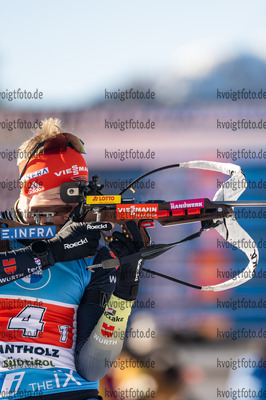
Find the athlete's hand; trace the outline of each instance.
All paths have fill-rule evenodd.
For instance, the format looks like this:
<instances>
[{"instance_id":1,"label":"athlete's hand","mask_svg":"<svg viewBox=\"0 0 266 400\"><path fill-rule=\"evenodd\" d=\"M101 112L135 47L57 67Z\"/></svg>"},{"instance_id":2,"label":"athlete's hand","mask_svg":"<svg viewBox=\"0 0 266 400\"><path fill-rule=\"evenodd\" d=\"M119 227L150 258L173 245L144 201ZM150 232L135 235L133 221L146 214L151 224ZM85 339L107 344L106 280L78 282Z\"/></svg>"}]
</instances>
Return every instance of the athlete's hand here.
<instances>
[{"instance_id":1,"label":"athlete's hand","mask_svg":"<svg viewBox=\"0 0 266 400\"><path fill-rule=\"evenodd\" d=\"M120 266L117 272L117 279L116 288L114 292L114 295L125 300L131 301L136 299L138 293L140 273L144 261L140 258L139 251L144 245L141 233L134 221L129 221L125 224L133 239L132 240L124 234L119 232L114 232L113 235L114 240L109 245L110 248L120 261Z\"/></svg>"},{"instance_id":2,"label":"athlete's hand","mask_svg":"<svg viewBox=\"0 0 266 400\"><path fill-rule=\"evenodd\" d=\"M112 229L112 225L108 223L96 222L92 223L78 222L74 222L65 226L58 232L54 238L47 240L48 246L51 251L54 258L55 262L71 261L95 255L97 249L99 245L100 235L100 230L108 230Z\"/></svg>"}]
</instances>

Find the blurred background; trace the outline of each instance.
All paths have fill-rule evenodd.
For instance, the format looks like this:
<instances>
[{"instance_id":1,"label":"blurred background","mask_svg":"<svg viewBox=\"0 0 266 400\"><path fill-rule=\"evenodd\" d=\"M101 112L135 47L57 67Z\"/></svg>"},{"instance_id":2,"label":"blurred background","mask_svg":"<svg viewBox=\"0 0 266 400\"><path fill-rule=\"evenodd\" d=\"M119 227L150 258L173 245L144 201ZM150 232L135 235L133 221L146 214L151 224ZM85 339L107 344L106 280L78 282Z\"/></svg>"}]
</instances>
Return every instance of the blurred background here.
<instances>
[{"instance_id":1,"label":"blurred background","mask_svg":"<svg viewBox=\"0 0 266 400\"><path fill-rule=\"evenodd\" d=\"M31 127L45 118L54 117L61 119L66 131L74 133L86 143L86 158L91 176L97 174L105 187L103 194L118 194L129 181L150 170L168 164L201 159L240 164L250 185L240 199L266 200L265 142L265 128L245 128L248 121L262 124L266 121L265 108L266 99L243 99L221 98L221 91L229 97L233 91L266 92L266 54L265 1L259 0L248 2L227 0L219 4L210 0L196 1L106 1L64 0L40 2L15 0L10 4L2 5L0 31L0 181L1 209L11 208L19 194L15 149L32 135ZM176 400L211 400L221 397L218 391L228 390L223 397L234 399L233 390L243 387L264 389L265 371L256 360L265 360L265 264L266 250L265 224L266 210L251 208L252 214L247 217L248 209L241 208L237 215L238 221L256 242L260 252L258 275L243 286L220 293L202 292L145 274L142 279L139 300L131 315L123 352L101 384L101 393L104 398ZM147 262L147 267L195 284L204 285L222 282L221 271L231 273L244 269L248 261L241 251L227 245L217 233L211 231L205 233L198 239L172 250L151 262ZM151 199L176 200L207 197L211 199L226 177L212 172L181 169L175 169L152 175L135 188L135 198L144 201ZM200 229L200 225L192 224L176 227L163 228L157 225L150 233L153 241L164 243L176 241ZM154 99L118 99L116 94L130 89L155 93ZM119 123L131 120L142 122L153 122L154 129L119 129ZM38 99L7 99L6 93L18 90L44 94ZM118 154L129 149L154 155L154 157L122 159ZM253 362L233 368L233 362L244 358ZM244 307L248 300L256 302L256 307ZM241 127L235 130L232 122L243 121ZM233 300L246 300L239 306L233 306ZM233 337L236 332L242 332L238 338Z\"/></svg>"}]
</instances>

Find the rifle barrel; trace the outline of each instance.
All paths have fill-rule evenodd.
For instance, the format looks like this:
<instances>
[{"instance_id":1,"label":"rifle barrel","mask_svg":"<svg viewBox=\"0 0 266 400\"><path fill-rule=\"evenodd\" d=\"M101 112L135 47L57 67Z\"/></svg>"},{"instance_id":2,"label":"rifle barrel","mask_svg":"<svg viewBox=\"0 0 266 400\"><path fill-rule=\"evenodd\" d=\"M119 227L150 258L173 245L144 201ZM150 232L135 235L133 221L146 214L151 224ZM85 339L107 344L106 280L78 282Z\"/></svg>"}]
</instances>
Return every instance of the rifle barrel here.
<instances>
[{"instance_id":1,"label":"rifle barrel","mask_svg":"<svg viewBox=\"0 0 266 400\"><path fill-rule=\"evenodd\" d=\"M249 200L244 200L240 201L212 201L212 203L217 204L221 204L236 207L266 207L266 200L257 201Z\"/></svg>"}]
</instances>

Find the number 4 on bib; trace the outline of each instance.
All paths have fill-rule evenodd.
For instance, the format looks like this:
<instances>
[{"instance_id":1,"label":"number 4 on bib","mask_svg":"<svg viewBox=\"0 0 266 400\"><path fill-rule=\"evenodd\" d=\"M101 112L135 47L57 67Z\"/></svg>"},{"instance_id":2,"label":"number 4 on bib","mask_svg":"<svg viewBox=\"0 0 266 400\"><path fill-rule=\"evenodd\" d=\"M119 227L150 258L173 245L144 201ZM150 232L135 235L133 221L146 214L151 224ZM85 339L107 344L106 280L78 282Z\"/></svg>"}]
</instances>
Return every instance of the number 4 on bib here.
<instances>
[{"instance_id":1,"label":"number 4 on bib","mask_svg":"<svg viewBox=\"0 0 266 400\"><path fill-rule=\"evenodd\" d=\"M15 317L10 318L7 329L10 330L23 330L22 337L31 337L36 338L38 337L38 333L43 331L44 326L45 322L42 322L43 318L46 308L44 307L37 307L28 305Z\"/></svg>"}]
</instances>

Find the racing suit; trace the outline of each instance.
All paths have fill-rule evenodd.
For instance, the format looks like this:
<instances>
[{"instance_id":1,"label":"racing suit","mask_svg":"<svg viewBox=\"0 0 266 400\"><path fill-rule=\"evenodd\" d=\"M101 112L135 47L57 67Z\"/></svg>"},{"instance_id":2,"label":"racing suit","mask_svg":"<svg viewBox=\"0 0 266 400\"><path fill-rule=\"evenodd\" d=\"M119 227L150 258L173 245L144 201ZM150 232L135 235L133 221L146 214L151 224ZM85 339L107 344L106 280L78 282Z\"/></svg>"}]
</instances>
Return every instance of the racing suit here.
<instances>
[{"instance_id":1,"label":"racing suit","mask_svg":"<svg viewBox=\"0 0 266 400\"><path fill-rule=\"evenodd\" d=\"M30 242L26 241L9 240L10 250L18 250L15 252L1 253L0 260L0 327L0 398L7 399L31 398L56 399L98 399L99 379L105 375L111 364L118 356L122 348L124 334L117 337L114 333L125 330L127 321L133 302L126 302L111 294L115 290L116 269L107 270L98 269L93 272L87 271L86 267L112 257L107 247L99 246L95 257L65 262L58 262L50 268L43 270L39 269L29 275L29 267L34 267L33 256L28 254L28 266L16 268L17 259L13 256L20 252ZM20 279L10 279L18 271ZM6 218L12 214L4 212L0 216ZM120 301L124 302L122 308Z\"/></svg>"}]
</instances>

